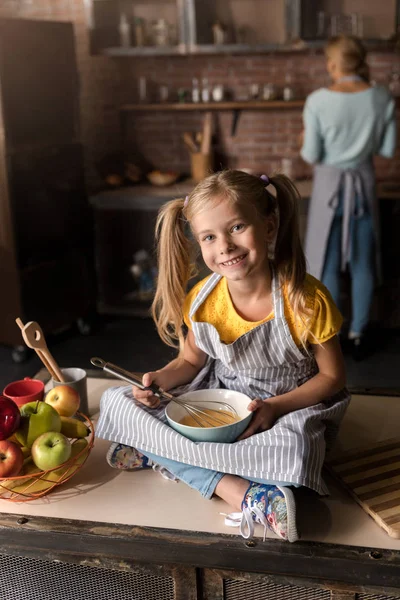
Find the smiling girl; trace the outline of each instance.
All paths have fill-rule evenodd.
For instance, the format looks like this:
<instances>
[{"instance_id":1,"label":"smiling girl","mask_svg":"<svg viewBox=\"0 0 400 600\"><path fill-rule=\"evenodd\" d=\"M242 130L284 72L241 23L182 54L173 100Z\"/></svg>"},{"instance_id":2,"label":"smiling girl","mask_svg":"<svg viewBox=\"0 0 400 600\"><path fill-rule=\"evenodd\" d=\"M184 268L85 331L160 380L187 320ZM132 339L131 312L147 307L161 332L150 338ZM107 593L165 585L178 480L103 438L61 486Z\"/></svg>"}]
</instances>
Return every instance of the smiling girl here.
<instances>
[{"instance_id":1,"label":"smiling girl","mask_svg":"<svg viewBox=\"0 0 400 600\"><path fill-rule=\"evenodd\" d=\"M290 541L298 539L293 487L306 486L322 494L328 491L320 475L327 445L331 445L349 401L341 352L337 337L342 319L326 288L307 273L298 231L298 191L284 175L259 178L240 171L225 171L214 174L198 184L188 198L171 201L161 208L157 224L159 276L152 314L164 343L180 346L179 357L161 369L144 375L143 384L147 386L154 382L163 389L181 393L194 389L226 388L246 393L252 400L248 408L255 413L249 427L234 444L191 442L165 425L164 406L152 392L126 388L108 391L103 397L97 435L113 441L107 458L110 465L121 469L116 457L123 446L128 456L122 468L135 468L139 457L143 457L143 466L156 464L197 490L205 497L219 496L241 513L229 515L227 524L238 523L245 538L253 535L254 521L261 523L283 539ZM197 243L205 263L212 273L186 293L188 283L194 271L193 241Z\"/></svg>"}]
</instances>

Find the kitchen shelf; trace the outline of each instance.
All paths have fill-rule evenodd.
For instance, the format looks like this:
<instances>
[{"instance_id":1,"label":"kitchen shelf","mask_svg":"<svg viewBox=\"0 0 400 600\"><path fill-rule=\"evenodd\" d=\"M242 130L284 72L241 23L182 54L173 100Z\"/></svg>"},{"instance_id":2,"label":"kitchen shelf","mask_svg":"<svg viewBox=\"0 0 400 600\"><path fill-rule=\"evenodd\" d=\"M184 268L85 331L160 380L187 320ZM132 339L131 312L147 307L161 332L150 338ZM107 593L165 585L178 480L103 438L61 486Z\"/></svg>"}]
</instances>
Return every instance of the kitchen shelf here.
<instances>
[{"instance_id":1,"label":"kitchen shelf","mask_svg":"<svg viewBox=\"0 0 400 600\"><path fill-rule=\"evenodd\" d=\"M133 46L128 48L120 47L112 47L106 48L101 51L102 54L110 57L144 57L171 56L234 55L245 55L275 53L295 53L322 52L328 40L304 41L300 40L292 44L259 44L255 45L245 44L197 44L193 45L187 44L181 44L177 46L171 46L161 47L151 46L137 47ZM393 40L363 40L364 44L369 51L384 52L394 52L394 44Z\"/></svg>"},{"instance_id":2,"label":"kitchen shelf","mask_svg":"<svg viewBox=\"0 0 400 600\"><path fill-rule=\"evenodd\" d=\"M184 56L188 54L186 45L182 44L177 46L159 46L127 47L112 47L103 49L101 53L106 56L113 57L143 57L166 56Z\"/></svg>"},{"instance_id":3,"label":"kitchen shelf","mask_svg":"<svg viewBox=\"0 0 400 600\"><path fill-rule=\"evenodd\" d=\"M128 104L120 106L120 110L124 112L145 112L174 111L208 111L213 110L217 111L226 110L266 110L289 109L301 109L304 105L304 99L299 100L285 101L284 100L270 101L227 101L223 102L195 103L160 103L138 104Z\"/></svg>"}]
</instances>

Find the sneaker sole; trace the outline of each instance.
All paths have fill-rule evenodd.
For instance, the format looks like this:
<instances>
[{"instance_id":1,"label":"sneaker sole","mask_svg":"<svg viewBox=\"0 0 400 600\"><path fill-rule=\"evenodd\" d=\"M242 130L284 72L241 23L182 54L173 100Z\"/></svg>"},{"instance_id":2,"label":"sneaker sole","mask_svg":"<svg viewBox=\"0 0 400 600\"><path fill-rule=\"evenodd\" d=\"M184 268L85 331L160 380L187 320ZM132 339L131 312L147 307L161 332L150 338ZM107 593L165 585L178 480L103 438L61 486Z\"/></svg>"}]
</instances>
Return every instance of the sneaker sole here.
<instances>
[{"instance_id":1,"label":"sneaker sole","mask_svg":"<svg viewBox=\"0 0 400 600\"><path fill-rule=\"evenodd\" d=\"M294 542L298 540L299 536L296 525L296 505L294 496L293 492L289 487L277 486L277 488L281 491L285 498L287 510L287 540L290 542Z\"/></svg>"}]
</instances>

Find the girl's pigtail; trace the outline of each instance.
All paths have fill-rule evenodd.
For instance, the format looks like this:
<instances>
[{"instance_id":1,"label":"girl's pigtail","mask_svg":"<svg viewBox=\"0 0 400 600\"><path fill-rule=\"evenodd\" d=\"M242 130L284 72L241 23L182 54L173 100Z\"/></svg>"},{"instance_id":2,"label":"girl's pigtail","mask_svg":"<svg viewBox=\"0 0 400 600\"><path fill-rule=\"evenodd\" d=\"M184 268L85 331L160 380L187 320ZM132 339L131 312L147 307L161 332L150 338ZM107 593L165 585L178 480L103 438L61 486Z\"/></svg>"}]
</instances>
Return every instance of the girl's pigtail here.
<instances>
[{"instance_id":1,"label":"girl's pigtail","mask_svg":"<svg viewBox=\"0 0 400 600\"><path fill-rule=\"evenodd\" d=\"M182 212L184 205L184 199L177 199L166 203L160 210L157 219L155 232L157 247L158 272L156 292L152 306L152 314L159 334L162 340L168 345L179 348L182 353L184 344L183 323L183 305L186 293L187 284L193 273L194 268L191 259L191 246L185 231L187 224Z\"/></svg>"},{"instance_id":2,"label":"girl's pigtail","mask_svg":"<svg viewBox=\"0 0 400 600\"><path fill-rule=\"evenodd\" d=\"M270 179L275 188L277 193L276 197L278 209L279 224L275 247L275 259L274 261L277 271L284 281L290 282L291 286L296 287L303 285L306 272L306 262L300 239L299 230L299 215L298 206L301 199L298 191L290 179L283 175L277 175Z\"/></svg>"},{"instance_id":3,"label":"girl's pigtail","mask_svg":"<svg viewBox=\"0 0 400 600\"><path fill-rule=\"evenodd\" d=\"M295 315L303 324L303 333L300 340L304 348L306 348L313 312L308 306L305 289L306 261L299 234L299 212L298 207L301 200L299 192L290 179L283 175L277 175L269 180L275 188L279 223L275 246L274 263L280 283L287 285L289 300Z\"/></svg>"}]
</instances>

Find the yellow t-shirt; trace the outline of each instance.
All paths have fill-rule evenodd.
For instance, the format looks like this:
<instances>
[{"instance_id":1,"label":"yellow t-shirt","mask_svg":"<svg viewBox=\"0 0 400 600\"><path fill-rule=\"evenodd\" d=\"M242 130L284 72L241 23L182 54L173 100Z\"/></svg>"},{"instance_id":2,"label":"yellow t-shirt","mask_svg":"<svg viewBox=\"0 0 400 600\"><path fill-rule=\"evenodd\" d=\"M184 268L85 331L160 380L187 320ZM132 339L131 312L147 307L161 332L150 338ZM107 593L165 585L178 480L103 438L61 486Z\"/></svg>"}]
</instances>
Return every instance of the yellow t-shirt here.
<instances>
[{"instance_id":1,"label":"yellow t-shirt","mask_svg":"<svg viewBox=\"0 0 400 600\"><path fill-rule=\"evenodd\" d=\"M210 323L216 328L222 342L228 344L232 343L241 336L257 326L274 318L273 311L261 321L254 322L243 319L236 311L230 296L226 278L222 277L192 317L193 321ZM335 304L329 292L325 286L311 275L307 274L305 281L305 288L307 295L307 304L312 310L314 314L307 339L309 343L321 343L325 342L338 333L342 324L342 316ZM285 319L288 323L291 334L296 344L301 347L300 337L305 328L301 322L295 319L293 311L288 299L286 285L283 289ZM188 328L192 328L189 315L191 305L208 278L207 277L195 285L187 295L183 307L184 321Z\"/></svg>"}]
</instances>

